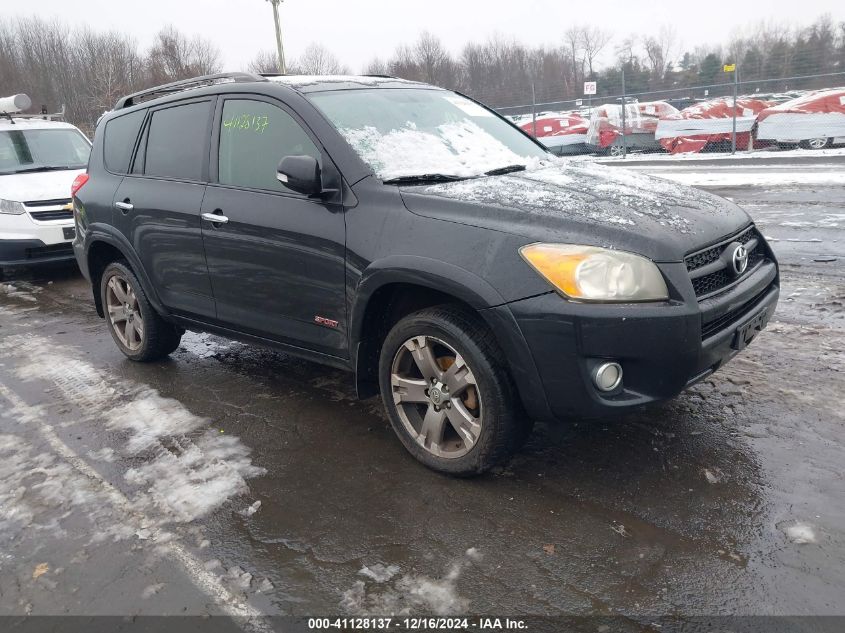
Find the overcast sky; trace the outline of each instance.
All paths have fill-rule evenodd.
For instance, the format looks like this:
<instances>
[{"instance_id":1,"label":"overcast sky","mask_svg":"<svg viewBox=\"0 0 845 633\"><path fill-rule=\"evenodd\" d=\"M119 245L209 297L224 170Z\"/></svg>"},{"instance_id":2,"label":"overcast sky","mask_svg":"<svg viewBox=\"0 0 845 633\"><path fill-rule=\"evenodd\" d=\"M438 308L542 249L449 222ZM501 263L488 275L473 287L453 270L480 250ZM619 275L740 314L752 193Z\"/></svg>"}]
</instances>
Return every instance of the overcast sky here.
<instances>
[{"instance_id":1,"label":"overcast sky","mask_svg":"<svg viewBox=\"0 0 845 633\"><path fill-rule=\"evenodd\" d=\"M527 44L559 44L563 30L575 23L591 23L613 32L615 43L629 35L656 32L661 24L672 24L687 51L700 44L725 41L733 29L765 19L792 24L807 24L823 13L830 13L836 21L845 20L845 2L838 0L756 0L748 2L716 0L693 2L686 0L577 0L525 0L505 3L488 0L358 0L285 0L281 7L285 46L289 57L297 56L312 40L322 43L334 52L356 73L373 57L388 57L398 45L415 40L419 32L426 29L439 36L454 53L469 39L479 41L495 34L514 37ZM149 44L155 32L169 22L188 34L200 34L214 41L221 50L226 70L242 70L259 49L273 49L275 45L271 7L267 0L40 0L33 4L4 1L3 15L31 15L35 5L41 17L58 19L70 25L88 25L96 29L116 29L133 35L143 47Z\"/></svg>"}]
</instances>

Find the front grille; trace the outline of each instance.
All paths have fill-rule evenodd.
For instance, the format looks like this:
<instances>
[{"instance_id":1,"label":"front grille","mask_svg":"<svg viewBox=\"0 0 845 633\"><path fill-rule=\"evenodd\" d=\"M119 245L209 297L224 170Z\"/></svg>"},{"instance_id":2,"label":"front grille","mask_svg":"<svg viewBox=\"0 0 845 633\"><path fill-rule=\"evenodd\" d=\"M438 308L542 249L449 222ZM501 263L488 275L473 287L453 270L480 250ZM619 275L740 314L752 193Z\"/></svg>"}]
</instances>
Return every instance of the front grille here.
<instances>
[{"instance_id":1,"label":"front grille","mask_svg":"<svg viewBox=\"0 0 845 633\"><path fill-rule=\"evenodd\" d=\"M38 221L68 220L73 219L73 210L51 210L49 211L30 211L29 213L32 218Z\"/></svg>"},{"instance_id":2,"label":"front grille","mask_svg":"<svg viewBox=\"0 0 845 633\"><path fill-rule=\"evenodd\" d=\"M24 205L29 208L64 206L71 203L71 198L65 199L41 200L36 201L32 201L24 202Z\"/></svg>"},{"instance_id":3,"label":"front grille","mask_svg":"<svg viewBox=\"0 0 845 633\"><path fill-rule=\"evenodd\" d=\"M72 244L67 242L40 247L29 248L25 249L25 257L28 259L39 259L48 257L73 254L73 249Z\"/></svg>"},{"instance_id":4,"label":"front grille","mask_svg":"<svg viewBox=\"0 0 845 633\"><path fill-rule=\"evenodd\" d=\"M701 336L702 340L720 331L730 324L740 319L753 311L770 289L772 287L768 287L750 300L741 306L709 322L703 324Z\"/></svg>"},{"instance_id":5,"label":"front grille","mask_svg":"<svg viewBox=\"0 0 845 633\"><path fill-rule=\"evenodd\" d=\"M24 202L25 207L32 219L43 222L47 221L68 220L73 219L73 209L68 207L71 203L71 199L62 199L40 200Z\"/></svg>"},{"instance_id":6,"label":"front grille","mask_svg":"<svg viewBox=\"0 0 845 633\"><path fill-rule=\"evenodd\" d=\"M695 294L699 299L710 296L730 286L749 273L765 258L765 254L762 237L753 225L741 233L713 246L687 256L684 262L690 275ZM753 243L749 248L748 265L745 272L737 277L730 268L723 262L722 257L728 246L735 242L746 244Z\"/></svg>"}]
</instances>

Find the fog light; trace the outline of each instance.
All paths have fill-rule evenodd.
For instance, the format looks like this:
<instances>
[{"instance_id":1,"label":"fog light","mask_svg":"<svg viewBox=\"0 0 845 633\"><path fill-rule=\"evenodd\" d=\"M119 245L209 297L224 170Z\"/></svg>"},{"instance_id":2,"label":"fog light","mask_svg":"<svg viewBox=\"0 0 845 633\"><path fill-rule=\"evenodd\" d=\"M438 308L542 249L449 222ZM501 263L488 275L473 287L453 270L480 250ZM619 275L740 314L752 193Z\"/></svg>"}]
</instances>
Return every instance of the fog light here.
<instances>
[{"instance_id":1,"label":"fog light","mask_svg":"<svg viewBox=\"0 0 845 633\"><path fill-rule=\"evenodd\" d=\"M616 362L605 362L596 367L593 373L593 380L596 387L603 392L610 392L615 390L622 384L623 371L620 365Z\"/></svg>"}]
</instances>

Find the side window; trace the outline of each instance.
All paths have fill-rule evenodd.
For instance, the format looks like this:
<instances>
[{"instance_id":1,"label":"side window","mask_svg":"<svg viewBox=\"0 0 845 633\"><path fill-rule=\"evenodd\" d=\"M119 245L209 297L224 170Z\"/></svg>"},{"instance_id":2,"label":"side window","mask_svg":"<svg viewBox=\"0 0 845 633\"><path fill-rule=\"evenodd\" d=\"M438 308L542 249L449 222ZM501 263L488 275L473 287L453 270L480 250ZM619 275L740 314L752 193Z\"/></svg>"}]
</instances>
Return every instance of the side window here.
<instances>
[{"instance_id":1,"label":"side window","mask_svg":"<svg viewBox=\"0 0 845 633\"><path fill-rule=\"evenodd\" d=\"M128 170L136 140L147 111L141 110L109 120L106 124L104 135L104 158L106 167L109 171L120 174L125 174Z\"/></svg>"},{"instance_id":2,"label":"side window","mask_svg":"<svg viewBox=\"0 0 845 633\"><path fill-rule=\"evenodd\" d=\"M224 102L220 132L218 167L218 179L221 184L278 191L289 191L276 177L278 164L285 155L310 155L320 161L320 152L294 118L281 108L265 102L242 99L231 99Z\"/></svg>"},{"instance_id":3,"label":"side window","mask_svg":"<svg viewBox=\"0 0 845 633\"><path fill-rule=\"evenodd\" d=\"M152 116L147 136L144 171L145 175L165 177L183 180L201 180L208 130L207 125L210 112L210 101L177 106L155 111Z\"/></svg>"}]
</instances>

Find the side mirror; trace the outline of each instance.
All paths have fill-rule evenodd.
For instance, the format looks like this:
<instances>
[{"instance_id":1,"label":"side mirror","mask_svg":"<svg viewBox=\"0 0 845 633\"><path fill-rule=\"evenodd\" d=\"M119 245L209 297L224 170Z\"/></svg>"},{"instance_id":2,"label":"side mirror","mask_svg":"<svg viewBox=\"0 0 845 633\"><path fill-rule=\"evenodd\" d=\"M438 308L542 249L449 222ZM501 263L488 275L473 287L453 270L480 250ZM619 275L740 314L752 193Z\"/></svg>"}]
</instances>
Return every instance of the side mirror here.
<instances>
[{"instance_id":1,"label":"side mirror","mask_svg":"<svg viewBox=\"0 0 845 633\"><path fill-rule=\"evenodd\" d=\"M321 170L318 162L314 157L306 155L293 155L282 158L277 169L277 179L288 188L296 192L306 195L315 195L321 193L322 189Z\"/></svg>"}]
</instances>

